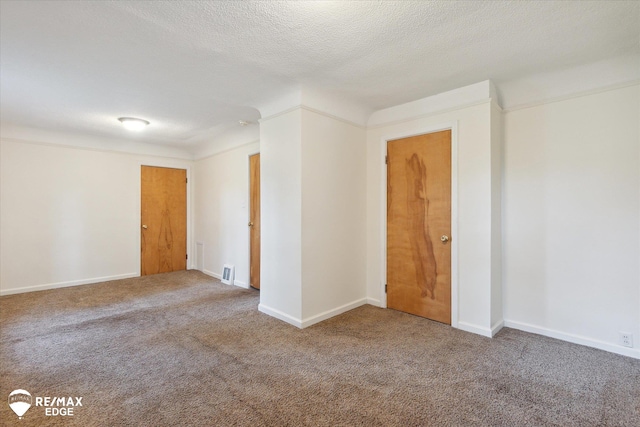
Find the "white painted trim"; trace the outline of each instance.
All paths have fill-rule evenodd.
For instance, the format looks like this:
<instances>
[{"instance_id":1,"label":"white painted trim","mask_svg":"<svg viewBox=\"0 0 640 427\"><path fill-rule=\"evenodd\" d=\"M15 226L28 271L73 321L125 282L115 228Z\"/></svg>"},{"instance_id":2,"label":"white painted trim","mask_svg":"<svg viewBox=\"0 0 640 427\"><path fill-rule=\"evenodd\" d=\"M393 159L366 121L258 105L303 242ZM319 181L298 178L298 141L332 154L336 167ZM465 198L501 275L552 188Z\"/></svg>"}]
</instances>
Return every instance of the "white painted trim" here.
<instances>
[{"instance_id":1,"label":"white painted trim","mask_svg":"<svg viewBox=\"0 0 640 427\"><path fill-rule=\"evenodd\" d=\"M561 340L610 352L637 359L640 359L640 349L623 347L623 346L602 341L579 335L559 331L521 322L509 320L504 320L504 326L506 327Z\"/></svg>"},{"instance_id":2,"label":"white painted trim","mask_svg":"<svg viewBox=\"0 0 640 427\"><path fill-rule=\"evenodd\" d=\"M381 247L381 262L380 293L381 297L379 307L387 308L387 300L385 290L387 272L386 255L387 241L386 237L387 215L387 166L385 161L388 141L447 130L451 130L451 250L451 326L458 329L459 309L458 240L458 122L454 121L436 125L432 125L421 127L416 131L409 133L392 133L381 138L379 160L381 167L381 195L380 199L381 225L380 233Z\"/></svg>"},{"instance_id":3,"label":"white painted trim","mask_svg":"<svg viewBox=\"0 0 640 427\"><path fill-rule=\"evenodd\" d=\"M581 97L588 96L610 91L621 89L628 87L635 86L640 84L640 80L635 80L628 82L620 83L599 88L577 92L561 96L542 99L542 100L516 105L508 108L504 108L502 112L507 113L520 110L558 102Z\"/></svg>"},{"instance_id":4,"label":"white painted trim","mask_svg":"<svg viewBox=\"0 0 640 427\"><path fill-rule=\"evenodd\" d=\"M496 98L491 98L490 102L493 108L498 109L496 110L500 113L503 113L504 110L503 109L499 104Z\"/></svg>"},{"instance_id":5,"label":"white painted trim","mask_svg":"<svg viewBox=\"0 0 640 427\"><path fill-rule=\"evenodd\" d=\"M69 287L83 285L92 284L109 281L125 279L130 278L139 277L139 274L135 273L127 273L125 274L115 275L93 278L46 284L15 288L11 288L3 290L0 290L0 296L45 290Z\"/></svg>"},{"instance_id":6,"label":"white painted trim","mask_svg":"<svg viewBox=\"0 0 640 427\"><path fill-rule=\"evenodd\" d=\"M458 329L486 337L491 338L493 333L492 329L476 325L461 321L458 321Z\"/></svg>"},{"instance_id":7,"label":"white painted trim","mask_svg":"<svg viewBox=\"0 0 640 427\"><path fill-rule=\"evenodd\" d=\"M203 269L202 272L207 275L217 279L222 282L222 275L205 269ZM242 281L234 280L233 284L228 286L235 286L246 289L249 289L249 285L246 283Z\"/></svg>"},{"instance_id":8,"label":"white painted trim","mask_svg":"<svg viewBox=\"0 0 640 427\"><path fill-rule=\"evenodd\" d=\"M284 115L302 108L302 104L298 104L274 114L264 117L258 120L259 123L273 119Z\"/></svg>"},{"instance_id":9,"label":"white painted trim","mask_svg":"<svg viewBox=\"0 0 640 427\"><path fill-rule=\"evenodd\" d=\"M368 125L366 129L369 130L392 126L409 122L422 119L428 118L433 116L440 115L455 111L489 103L492 103L492 98L487 98L482 100L459 105L449 108L438 110L432 111L425 113L412 116L398 120L391 121L373 125Z\"/></svg>"},{"instance_id":10,"label":"white painted trim","mask_svg":"<svg viewBox=\"0 0 640 427\"><path fill-rule=\"evenodd\" d=\"M298 328L302 329L302 321L291 316L279 310L271 308L261 303L258 306L258 310L261 312L278 319L290 324Z\"/></svg>"},{"instance_id":11,"label":"white painted trim","mask_svg":"<svg viewBox=\"0 0 640 427\"><path fill-rule=\"evenodd\" d=\"M194 268L192 269L198 270L198 262L197 257L199 252L198 250L198 246L202 247L201 248L200 255L201 253L202 259L202 267L201 265L202 270L200 270L200 271L204 270L205 266L205 246L204 242L200 241L196 241L196 246L195 255L193 255L197 258L194 260Z\"/></svg>"},{"instance_id":12,"label":"white painted trim","mask_svg":"<svg viewBox=\"0 0 640 427\"><path fill-rule=\"evenodd\" d=\"M299 104L279 112L260 119L259 123L269 120L300 109L315 113L329 118L342 122L364 130L368 129L367 125L363 125L325 112L302 104Z\"/></svg>"},{"instance_id":13,"label":"white painted trim","mask_svg":"<svg viewBox=\"0 0 640 427\"><path fill-rule=\"evenodd\" d=\"M367 304L367 298L363 298L352 302L335 308L321 313L311 317L301 320L302 328L305 328L328 319L341 314L361 306Z\"/></svg>"},{"instance_id":14,"label":"white painted trim","mask_svg":"<svg viewBox=\"0 0 640 427\"><path fill-rule=\"evenodd\" d=\"M304 110L318 114L350 125L356 127L360 129L366 130L367 129L366 125L360 124L347 119L342 118L338 116L304 105L300 105L299 107Z\"/></svg>"},{"instance_id":15,"label":"white painted trim","mask_svg":"<svg viewBox=\"0 0 640 427\"><path fill-rule=\"evenodd\" d=\"M205 269L203 269L202 272L207 275L215 278L219 280L223 279L222 278L222 275Z\"/></svg>"},{"instance_id":16,"label":"white painted trim","mask_svg":"<svg viewBox=\"0 0 640 427\"><path fill-rule=\"evenodd\" d=\"M387 308L387 295L386 291L387 279L387 240L386 236L387 222L387 190L388 192L387 181L388 166L387 163L387 143L390 138L382 137L380 144L379 163L381 166L381 177L380 198L381 202L380 206L381 220L380 230L381 252L380 258L381 270L381 275L379 285L380 307Z\"/></svg>"},{"instance_id":17,"label":"white painted trim","mask_svg":"<svg viewBox=\"0 0 640 427\"><path fill-rule=\"evenodd\" d=\"M497 322L491 327L491 337L495 337L498 332L504 327L504 322L505 321L501 320Z\"/></svg>"},{"instance_id":18,"label":"white painted trim","mask_svg":"<svg viewBox=\"0 0 640 427\"><path fill-rule=\"evenodd\" d=\"M485 80L480 82L437 94L424 98L376 111L371 114L367 123L369 129L417 119L418 118L427 117L449 111L453 111L457 110L481 103L486 103L489 99L497 97L495 87L490 80Z\"/></svg>"},{"instance_id":19,"label":"white painted trim","mask_svg":"<svg viewBox=\"0 0 640 427\"><path fill-rule=\"evenodd\" d=\"M241 288L248 289L249 289L249 285L246 283L241 281L235 280L234 281L233 285Z\"/></svg>"},{"instance_id":20,"label":"white painted trim","mask_svg":"<svg viewBox=\"0 0 640 427\"><path fill-rule=\"evenodd\" d=\"M459 249L458 238L459 235L458 230L459 221L458 214L458 121L451 124L451 213L451 285L451 325L454 329L458 327L459 315L459 260L458 253Z\"/></svg>"},{"instance_id":21,"label":"white painted trim","mask_svg":"<svg viewBox=\"0 0 640 427\"><path fill-rule=\"evenodd\" d=\"M254 144L259 143L259 139L255 140L225 149L211 153L201 157L197 157L192 160L195 161L195 162L208 159L222 154L242 148L246 146Z\"/></svg>"},{"instance_id":22,"label":"white painted trim","mask_svg":"<svg viewBox=\"0 0 640 427\"><path fill-rule=\"evenodd\" d=\"M381 302L379 299L371 298L366 298L366 303L373 306L378 307L383 307Z\"/></svg>"},{"instance_id":23,"label":"white painted trim","mask_svg":"<svg viewBox=\"0 0 640 427\"><path fill-rule=\"evenodd\" d=\"M164 154L140 152L136 151L128 151L102 148L80 145L67 144L55 142L50 142L39 140L30 140L13 137L1 136L0 140L9 142L53 147L57 147L69 149L76 149L86 151L106 153L131 156L154 157L165 159L172 159L186 161L193 161L192 157L189 152L185 152L183 156L179 156ZM136 143L134 141L125 139L119 140L114 141L130 142ZM179 149L175 147L169 146L169 149ZM159 150L166 146L158 146Z\"/></svg>"},{"instance_id":24,"label":"white painted trim","mask_svg":"<svg viewBox=\"0 0 640 427\"><path fill-rule=\"evenodd\" d=\"M186 166L180 162L170 161L159 161L161 160L147 161L143 160L138 162L137 174L138 184L137 204L136 217L139 218L138 225L136 229L137 235L137 249L141 248L141 194L142 190L141 169L142 166L160 167L186 170L187 183L186 196L186 207L187 215L186 220L187 232L186 251L187 258L186 269L195 269L194 258L194 250L192 250L193 241L192 198L192 188L194 181L192 170L192 166ZM137 251L138 276L141 276L141 251Z\"/></svg>"}]
</instances>

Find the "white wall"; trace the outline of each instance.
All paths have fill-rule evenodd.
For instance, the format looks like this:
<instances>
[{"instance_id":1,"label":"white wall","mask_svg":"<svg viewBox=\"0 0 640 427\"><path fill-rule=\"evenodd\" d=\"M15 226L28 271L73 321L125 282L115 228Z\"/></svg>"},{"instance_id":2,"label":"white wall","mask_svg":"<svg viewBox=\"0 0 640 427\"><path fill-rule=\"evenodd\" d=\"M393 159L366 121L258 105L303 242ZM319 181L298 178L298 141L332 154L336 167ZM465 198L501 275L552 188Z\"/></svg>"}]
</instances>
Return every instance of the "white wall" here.
<instances>
[{"instance_id":1,"label":"white wall","mask_svg":"<svg viewBox=\"0 0 640 427\"><path fill-rule=\"evenodd\" d=\"M224 264L235 264L235 279L234 284L243 287L249 287L249 229L247 225L249 218L249 155L259 153L259 143L257 141L195 162L193 175L194 191L194 242L202 244L203 254L195 253L196 257L202 254L204 264L201 270L210 275L220 278Z\"/></svg>"},{"instance_id":2,"label":"white wall","mask_svg":"<svg viewBox=\"0 0 640 427\"><path fill-rule=\"evenodd\" d=\"M290 109L261 121L261 196L262 258L260 310L299 327L305 327L366 303L365 274L365 207L366 193L365 132L363 127L305 106L295 106Z\"/></svg>"},{"instance_id":3,"label":"white wall","mask_svg":"<svg viewBox=\"0 0 640 427\"><path fill-rule=\"evenodd\" d=\"M639 151L640 87L636 85L508 112L504 116L505 167L504 176L504 309L506 325L633 356L640 357L640 274L639 270L640 168ZM618 331L633 332L635 349L631 350L618 345Z\"/></svg>"},{"instance_id":4,"label":"white wall","mask_svg":"<svg viewBox=\"0 0 640 427\"><path fill-rule=\"evenodd\" d=\"M457 296L459 327L489 336L500 319L502 307L506 325L640 358L640 86L636 84L503 113L503 156L500 160L500 120L488 96L494 97L492 89L476 84L472 92L460 87L451 98L444 94L374 113L366 133L366 156L358 157L361 128L302 107L262 121L260 141L192 163L182 151L163 147L153 157L154 148L140 143L134 144L137 155L109 151L110 141L95 143L84 136L21 129L21 139L3 136L0 146L0 293L7 294L139 275L140 164L194 169L189 182L194 191L195 239L189 238L190 261L195 263L195 240L205 243L205 270L217 274L223 263L236 263L238 284L248 284L248 155L262 149L262 279L261 308L303 325L365 297L375 305L384 305L383 213L384 177L382 141L451 125L456 128L458 189ZM634 333L634 350L618 344L618 331ZM503 161L502 195L495 165ZM118 141L114 149L127 150L127 141ZM502 219L496 208L502 198Z\"/></svg>"},{"instance_id":5,"label":"white wall","mask_svg":"<svg viewBox=\"0 0 640 427\"><path fill-rule=\"evenodd\" d=\"M492 328L499 329L503 323L502 273L502 260L503 256L502 247L502 193L503 159L502 122L503 116L502 111L495 103L492 104L491 121L491 207L492 214L491 235L491 285L492 289L491 294L491 322Z\"/></svg>"},{"instance_id":6,"label":"white wall","mask_svg":"<svg viewBox=\"0 0 640 427\"><path fill-rule=\"evenodd\" d=\"M302 109L297 109L261 121L260 132L261 170L261 289L259 310L293 324L300 324L302 317L302 175L301 167L302 151L301 141L302 135Z\"/></svg>"},{"instance_id":7,"label":"white wall","mask_svg":"<svg viewBox=\"0 0 640 427\"><path fill-rule=\"evenodd\" d=\"M383 288L386 281L384 252L386 179L384 160L386 140L430 132L453 126L453 140L452 172L457 185L452 195L454 217L457 203L457 230L455 216L452 225L452 325L462 329L487 336L493 336L501 326L501 319L492 319L491 303L501 298L491 294L502 290L495 286L495 258L500 253L492 254L497 248L494 242L496 217L500 213L493 210L492 202L496 188L492 179L492 145L500 140L492 137L492 101L490 97L493 92L489 81L472 86L377 112L371 117L367 135L367 291L371 303L386 306ZM451 102L462 102L470 103L453 108ZM445 112L437 112L437 105L448 107Z\"/></svg>"},{"instance_id":8,"label":"white wall","mask_svg":"<svg viewBox=\"0 0 640 427\"><path fill-rule=\"evenodd\" d=\"M0 137L5 140L28 142L36 142L44 145L48 144L63 147L103 151L103 152L131 154L142 156L161 157L176 159L192 160L192 155L184 149L166 145L148 143L129 139L121 139L78 133L73 133L45 130L31 127L19 126L9 123L1 122L0 127ZM132 137L140 136L134 133Z\"/></svg>"},{"instance_id":9,"label":"white wall","mask_svg":"<svg viewBox=\"0 0 640 427\"><path fill-rule=\"evenodd\" d=\"M140 165L145 164L189 169L191 161L136 154L126 154L86 148L77 148L13 140L3 137L0 143L1 170L0 180L0 292L6 294L81 284L140 275ZM74 135L69 138L79 140L82 136Z\"/></svg>"},{"instance_id":10,"label":"white wall","mask_svg":"<svg viewBox=\"0 0 640 427\"><path fill-rule=\"evenodd\" d=\"M302 266L302 303L303 327L346 310L366 303L365 267L366 239L365 231L366 217L366 149L364 128L314 111L302 109Z\"/></svg>"}]
</instances>

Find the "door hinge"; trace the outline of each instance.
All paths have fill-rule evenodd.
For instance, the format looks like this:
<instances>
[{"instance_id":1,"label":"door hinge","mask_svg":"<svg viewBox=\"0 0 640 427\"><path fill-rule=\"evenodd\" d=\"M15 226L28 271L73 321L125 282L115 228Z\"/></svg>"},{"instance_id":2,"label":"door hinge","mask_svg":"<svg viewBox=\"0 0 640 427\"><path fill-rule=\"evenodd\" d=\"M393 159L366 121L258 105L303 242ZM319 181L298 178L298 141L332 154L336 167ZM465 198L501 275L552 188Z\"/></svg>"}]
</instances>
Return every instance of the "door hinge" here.
<instances>
[{"instance_id":1,"label":"door hinge","mask_svg":"<svg viewBox=\"0 0 640 427\"><path fill-rule=\"evenodd\" d=\"M388 164L388 155L385 155L385 164L389 165Z\"/></svg>"},{"instance_id":2,"label":"door hinge","mask_svg":"<svg viewBox=\"0 0 640 427\"><path fill-rule=\"evenodd\" d=\"M388 286L389 285L385 284L385 293L387 293Z\"/></svg>"},{"instance_id":3,"label":"door hinge","mask_svg":"<svg viewBox=\"0 0 640 427\"><path fill-rule=\"evenodd\" d=\"M186 177L185 182L188 183L188 178L187 179Z\"/></svg>"},{"instance_id":4,"label":"door hinge","mask_svg":"<svg viewBox=\"0 0 640 427\"><path fill-rule=\"evenodd\" d=\"M188 261L188 255L187 253L186 258Z\"/></svg>"}]
</instances>

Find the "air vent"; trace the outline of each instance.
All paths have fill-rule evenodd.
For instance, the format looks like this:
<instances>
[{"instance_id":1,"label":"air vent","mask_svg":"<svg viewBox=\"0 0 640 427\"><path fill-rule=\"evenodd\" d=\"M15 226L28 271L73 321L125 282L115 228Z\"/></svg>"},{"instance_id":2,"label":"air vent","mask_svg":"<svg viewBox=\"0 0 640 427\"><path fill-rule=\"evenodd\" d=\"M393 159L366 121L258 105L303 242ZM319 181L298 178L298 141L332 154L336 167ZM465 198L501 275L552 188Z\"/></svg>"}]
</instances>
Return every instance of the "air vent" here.
<instances>
[{"instance_id":1,"label":"air vent","mask_svg":"<svg viewBox=\"0 0 640 427\"><path fill-rule=\"evenodd\" d=\"M232 285L234 281L234 276L235 266L233 265L228 264L224 264L221 282L227 284Z\"/></svg>"}]
</instances>

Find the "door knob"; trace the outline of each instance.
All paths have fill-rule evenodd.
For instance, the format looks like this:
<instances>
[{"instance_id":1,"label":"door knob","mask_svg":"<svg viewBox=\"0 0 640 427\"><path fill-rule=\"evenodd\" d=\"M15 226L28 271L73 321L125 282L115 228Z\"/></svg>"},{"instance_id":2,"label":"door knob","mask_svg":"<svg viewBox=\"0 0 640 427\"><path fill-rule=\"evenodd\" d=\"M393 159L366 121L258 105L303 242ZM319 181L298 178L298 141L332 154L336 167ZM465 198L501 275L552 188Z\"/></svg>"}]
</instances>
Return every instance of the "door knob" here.
<instances>
[{"instance_id":1,"label":"door knob","mask_svg":"<svg viewBox=\"0 0 640 427\"><path fill-rule=\"evenodd\" d=\"M146 230L148 227L147 225L142 225L142 228Z\"/></svg>"},{"instance_id":2,"label":"door knob","mask_svg":"<svg viewBox=\"0 0 640 427\"><path fill-rule=\"evenodd\" d=\"M447 243L449 241L449 237L446 235L442 235L440 239L442 241L440 242Z\"/></svg>"},{"instance_id":3,"label":"door knob","mask_svg":"<svg viewBox=\"0 0 640 427\"><path fill-rule=\"evenodd\" d=\"M248 224L249 227L251 227L255 224L254 223L250 221Z\"/></svg>"}]
</instances>

